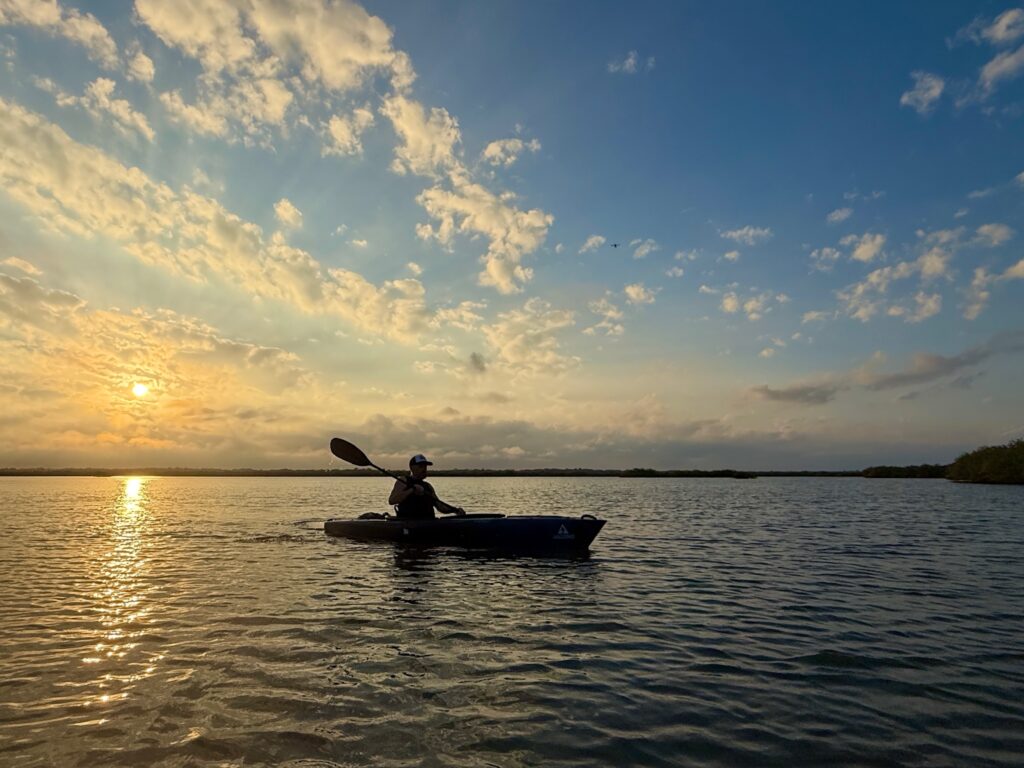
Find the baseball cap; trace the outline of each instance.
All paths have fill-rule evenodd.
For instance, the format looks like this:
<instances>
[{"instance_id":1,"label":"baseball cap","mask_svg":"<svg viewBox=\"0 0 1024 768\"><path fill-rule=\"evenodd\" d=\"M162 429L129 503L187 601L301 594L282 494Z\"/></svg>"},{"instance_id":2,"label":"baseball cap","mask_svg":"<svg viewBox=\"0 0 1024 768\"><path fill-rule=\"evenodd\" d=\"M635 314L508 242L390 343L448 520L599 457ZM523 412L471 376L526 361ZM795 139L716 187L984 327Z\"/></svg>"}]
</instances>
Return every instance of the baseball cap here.
<instances>
[{"instance_id":1,"label":"baseball cap","mask_svg":"<svg viewBox=\"0 0 1024 768\"><path fill-rule=\"evenodd\" d=\"M409 465L420 464L432 465L433 463L426 458L423 454L415 454L409 461Z\"/></svg>"}]
</instances>

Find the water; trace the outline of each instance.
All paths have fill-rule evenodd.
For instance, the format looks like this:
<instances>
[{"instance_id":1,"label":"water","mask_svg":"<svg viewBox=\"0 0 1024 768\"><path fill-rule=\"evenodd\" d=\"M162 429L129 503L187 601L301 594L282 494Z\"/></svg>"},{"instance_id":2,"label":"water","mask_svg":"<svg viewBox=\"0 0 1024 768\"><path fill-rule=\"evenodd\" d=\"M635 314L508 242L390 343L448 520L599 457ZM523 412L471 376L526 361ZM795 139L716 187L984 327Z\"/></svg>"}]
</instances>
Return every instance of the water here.
<instances>
[{"instance_id":1,"label":"water","mask_svg":"<svg viewBox=\"0 0 1024 768\"><path fill-rule=\"evenodd\" d=\"M438 479L439 494L473 511L595 513L610 520L587 559L494 558L447 551L418 553L326 538L314 520L379 508L392 483L384 479L0 478L0 764L7 766L443 766L1020 765L1024 738L1024 488L959 486L940 481L836 479Z\"/></svg>"}]
</instances>

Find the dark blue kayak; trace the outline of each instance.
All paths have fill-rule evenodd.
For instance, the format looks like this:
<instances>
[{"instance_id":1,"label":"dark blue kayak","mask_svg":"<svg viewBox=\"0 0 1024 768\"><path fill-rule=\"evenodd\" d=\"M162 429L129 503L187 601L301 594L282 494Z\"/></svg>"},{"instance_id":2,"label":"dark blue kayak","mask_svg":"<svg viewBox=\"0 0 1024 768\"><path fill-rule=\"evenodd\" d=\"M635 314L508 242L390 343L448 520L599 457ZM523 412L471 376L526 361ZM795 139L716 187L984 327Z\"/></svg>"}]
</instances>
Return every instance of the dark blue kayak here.
<instances>
[{"instance_id":1,"label":"dark blue kayak","mask_svg":"<svg viewBox=\"0 0 1024 768\"><path fill-rule=\"evenodd\" d=\"M587 550L606 522L589 515L578 517L556 516L508 516L497 514L468 514L460 517L443 517L425 520L408 520L389 517L382 519L331 519L324 523L324 531L330 535L365 541L386 541L418 546L449 546L484 549L517 550L580 551Z\"/></svg>"}]
</instances>

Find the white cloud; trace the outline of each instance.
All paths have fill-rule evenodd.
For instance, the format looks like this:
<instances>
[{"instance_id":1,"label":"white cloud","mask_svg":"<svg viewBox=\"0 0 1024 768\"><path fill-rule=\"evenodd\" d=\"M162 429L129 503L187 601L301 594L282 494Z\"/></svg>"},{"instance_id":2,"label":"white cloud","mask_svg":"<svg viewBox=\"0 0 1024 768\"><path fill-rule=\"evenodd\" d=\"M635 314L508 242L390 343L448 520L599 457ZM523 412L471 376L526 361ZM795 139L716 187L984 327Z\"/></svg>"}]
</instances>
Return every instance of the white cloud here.
<instances>
[{"instance_id":1,"label":"white cloud","mask_svg":"<svg viewBox=\"0 0 1024 768\"><path fill-rule=\"evenodd\" d=\"M1024 172L1020 172L1015 178L1015 181L1019 186L1024 187Z\"/></svg>"},{"instance_id":2,"label":"white cloud","mask_svg":"<svg viewBox=\"0 0 1024 768\"><path fill-rule=\"evenodd\" d=\"M865 233L861 236L849 235L840 240L840 244L846 246L853 246L851 258L859 262L869 263L881 254L887 238L880 234Z\"/></svg>"},{"instance_id":3,"label":"white cloud","mask_svg":"<svg viewBox=\"0 0 1024 768\"><path fill-rule=\"evenodd\" d=\"M582 332L588 335L594 335L602 331L607 336L621 336L624 332L624 326L619 322L623 317L623 312L606 297L588 303L588 310L602 317L601 321Z\"/></svg>"},{"instance_id":4,"label":"white cloud","mask_svg":"<svg viewBox=\"0 0 1024 768\"><path fill-rule=\"evenodd\" d=\"M826 220L828 224L835 224L840 223L850 218L853 213L853 209L848 207L840 208L834 210L827 215Z\"/></svg>"},{"instance_id":5,"label":"white cloud","mask_svg":"<svg viewBox=\"0 0 1024 768\"><path fill-rule=\"evenodd\" d=\"M332 115L328 123L327 130L329 140L322 149L322 155L354 155L361 154L362 150L361 136L364 131L374 123L374 116L368 105L354 109L350 115Z\"/></svg>"},{"instance_id":6,"label":"white cloud","mask_svg":"<svg viewBox=\"0 0 1024 768\"><path fill-rule=\"evenodd\" d=\"M563 253L565 246L561 243L557 243L554 248L554 253L559 254Z\"/></svg>"},{"instance_id":7,"label":"white cloud","mask_svg":"<svg viewBox=\"0 0 1024 768\"><path fill-rule=\"evenodd\" d=\"M1014 230L1005 224L997 223L991 223L978 226L977 231L976 242L987 247L997 247L1010 240L1015 235Z\"/></svg>"},{"instance_id":8,"label":"white cloud","mask_svg":"<svg viewBox=\"0 0 1024 768\"><path fill-rule=\"evenodd\" d=\"M397 173L403 174L408 172L427 177L438 178L454 169L460 168L458 149L461 142L461 135L457 120L444 109L436 107L427 112L423 105L400 94L385 99L380 111L391 121L400 140L395 152L396 156L391 168Z\"/></svg>"},{"instance_id":9,"label":"white cloud","mask_svg":"<svg viewBox=\"0 0 1024 768\"><path fill-rule=\"evenodd\" d=\"M368 240L364 239L354 239L350 241L350 244L357 248L364 249L368 247Z\"/></svg>"},{"instance_id":10,"label":"white cloud","mask_svg":"<svg viewBox=\"0 0 1024 768\"><path fill-rule=\"evenodd\" d=\"M631 50L625 56L620 59L614 59L607 64L607 69L609 73L635 74L641 71L650 71L655 67L656 61L654 56L648 56L642 63L637 51Z\"/></svg>"},{"instance_id":11,"label":"white cloud","mask_svg":"<svg viewBox=\"0 0 1024 768\"><path fill-rule=\"evenodd\" d=\"M965 207L957 210L954 214L954 218L958 219L968 215L969 211Z\"/></svg>"},{"instance_id":12,"label":"white cloud","mask_svg":"<svg viewBox=\"0 0 1024 768\"><path fill-rule=\"evenodd\" d=\"M420 237L426 239L433 238L446 245L450 243L456 232L484 235L490 241L488 251L482 258L484 270L477 276L481 285L490 286L505 294L521 292L523 285L532 278L532 270L521 265L522 258L538 249L544 242L548 229L554 220L553 216L538 209L523 211L507 203L505 199L474 183L453 178L453 191L436 186L423 191L417 199L431 217L439 222L437 226L421 225L417 230Z\"/></svg>"},{"instance_id":13,"label":"white cloud","mask_svg":"<svg viewBox=\"0 0 1024 768\"><path fill-rule=\"evenodd\" d=\"M697 250L689 250L691 251L680 250L675 253L674 258L681 261L686 260L691 261L695 261L699 255Z\"/></svg>"},{"instance_id":14,"label":"white cloud","mask_svg":"<svg viewBox=\"0 0 1024 768\"><path fill-rule=\"evenodd\" d=\"M1013 51L1005 51L1000 53L983 67L979 79L979 84L985 96L992 93L1000 82L1016 78L1024 69L1024 45Z\"/></svg>"},{"instance_id":15,"label":"white cloud","mask_svg":"<svg viewBox=\"0 0 1024 768\"><path fill-rule=\"evenodd\" d=\"M82 45L86 50L90 58L97 61L107 69L115 69L118 64L118 54L116 45L106 29L93 15L64 7L55 0L0 0L0 25L34 26L51 35L62 37Z\"/></svg>"},{"instance_id":16,"label":"white cloud","mask_svg":"<svg viewBox=\"0 0 1024 768\"><path fill-rule=\"evenodd\" d=\"M698 291L700 294L715 295L719 294L721 292L719 290L709 286L703 284L699 287Z\"/></svg>"},{"instance_id":17,"label":"white cloud","mask_svg":"<svg viewBox=\"0 0 1024 768\"><path fill-rule=\"evenodd\" d=\"M841 255L840 251L834 248L828 247L824 247L811 252L812 266L815 270L827 272L831 270Z\"/></svg>"},{"instance_id":18,"label":"white cloud","mask_svg":"<svg viewBox=\"0 0 1024 768\"><path fill-rule=\"evenodd\" d=\"M921 71L916 71L910 74L914 81L914 87L901 95L900 102L901 106L911 107L921 115L928 115L934 107L935 102L941 97L945 87L945 81L937 75Z\"/></svg>"},{"instance_id":19,"label":"white cloud","mask_svg":"<svg viewBox=\"0 0 1024 768\"><path fill-rule=\"evenodd\" d=\"M287 198L283 198L274 205L275 216L284 227L291 228L301 228L303 221L302 213Z\"/></svg>"},{"instance_id":20,"label":"white cloud","mask_svg":"<svg viewBox=\"0 0 1024 768\"><path fill-rule=\"evenodd\" d=\"M57 104L62 107L78 106L84 109L96 119L102 121L109 117L117 131L125 136L130 136L134 133L138 133L152 143L156 136L144 114L136 112L128 100L113 98L116 82L107 78L98 78L86 86L84 93L80 98L64 91L48 78L35 78L34 82L37 87L53 95Z\"/></svg>"},{"instance_id":21,"label":"white cloud","mask_svg":"<svg viewBox=\"0 0 1024 768\"><path fill-rule=\"evenodd\" d=\"M562 354L556 334L561 330L575 324L572 311L553 309L551 305L537 298L532 298L525 303L523 307L499 314L496 322L482 328L485 337L499 364L515 371L534 374L556 374L564 372L578 365L579 358Z\"/></svg>"},{"instance_id":22,"label":"white cloud","mask_svg":"<svg viewBox=\"0 0 1024 768\"><path fill-rule=\"evenodd\" d=\"M143 52L137 43L128 50L127 73L131 79L146 83L152 82L155 76L155 67L153 61Z\"/></svg>"},{"instance_id":23,"label":"white cloud","mask_svg":"<svg viewBox=\"0 0 1024 768\"><path fill-rule=\"evenodd\" d=\"M422 267L418 264L414 262L408 262L406 266L410 273L417 277L421 276L423 271Z\"/></svg>"},{"instance_id":24,"label":"white cloud","mask_svg":"<svg viewBox=\"0 0 1024 768\"><path fill-rule=\"evenodd\" d=\"M638 239L631 240L630 247L634 248L633 259L642 259L651 253L660 250L660 246L654 239Z\"/></svg>"},{"instance_id":25,"label":"white cloud","mask_svg":"<svg viewBox=\"0 0 1024 768\"><path fill-rule=\"evenodd\" d=\"M732 251L726 252L723 256L724 259L731 262L735 262L739 260L741 255L737 249Z\"/></svg>"},{"instance_id":26,"label":"white cloud","mask_svg":"<svg viewBox=\"0 0 1024 768\"><path fill-rule=\"evenodd\" d=\"M415 279L396 280L374 285L358 274L344 269L326 269L307 253L275 239L265 240L261 228L224 209L218 202L186 188L180 193L150 178L137 168L129 168L95 148L77 143L55 125L21 107L0 99L0 144L9 150L0 154L0 181L9 197L35 215L48 229L81 237L106 237L140 260L194 281L218 279L252 296L281 302L302 312L338 315L359 328L413 344L432 318L426 308L424 287Z\"/></svg>"},{"instance_id":27,"label":"white cloud","mask_svg":"<svg viewBox=\"0 0 1024 768\"><path fill-rule=\"evenodd\" d=\"M624 292L627 297L628 302L635 305L644 304L650 304L654 303L656 294L661 289L648 289L641 283L635 283L624 286Z\"/></svg>"},{"instance_id":28,"label":"white cloud","mask_svg":"<svg viewBox=\"0 0 1024 768\"><path fill-rule=\"evenodd\" d=\"M595 234L590 236L589 236L577 253L582 254L596 250L606 243L606 237Z\"/></svg>"},{"instance_id":29,"label":"white cloud","mask_svg":"<svg viewBox=\"0 0 1024 768\"><path fill-rule=\"evenodd\" d=\"M752 246L769 239L774 235L770 228L761 228L748 225L738 229L720 233L722 238L729 239L741 244Z\"/></svg>"},{"instance_id":30,"label":"white cloud","mask_svg":"<svg viewBox=\"0 0 1024 768\"><path fill-rule=\"evenodd\" d=\"M973 190L967 194L968 199L982 199L991 196L996 191L994 187L990 187L988 188Z\"/></svg>"},{"instance_id":31,"label":"white cloud","mask_svg":"<svg viewBox=\"0 0 1024 768\"><path fill-rule=\"evenodd\" d=\"M723 297L721 301L721 309L727 313L733 314L739 311L741 303L739 298L735 292L727 292Z\"/></svg>"},{"instance_id":32,"label":"white cloud","mask_svg":"<svg viewBox=\"0 0 1024 768\"><path fill-rule=\"evenodd\" d=\"M768 359L772 357L776 354L776 349L772 347L766 347L759 352L759 357L763 358Z\"/></svg>"},{"instance_id":33,"label":"white cloud","mask_svg":"<svg viewBox=\"0 0 1024 768\"><path fill-rule=\"evenodd\" d=\"M811 322L820 322L829 319L830 315L829 313L822 311L809 311L802 314L801 323L804 324Z\"/></svg>"},{"instance_id":34,"label":"white cloud","mask_svg":"<svg viewBox=\"0 0 1024 768\"><path fill-rule=\"evenodd\" d=\"M161 102L173 120L182 123L197 133L213 136L222 137L226 135L228 130L228 121L224 115L213 109L209 105L201 106L186 104L178 91L162 92L159 97Z\"/></svg>"},{"instance_id":35,"label":"white cloud","mask_svg":"<svg viewBox=\"0 0 1024 768\"><path fill-rule=\"evenodd\" d=\"M774 294L770 291L766 291L743 298L734 291L727 291L723 296L720 305L722 311L729 314L734 314L742 311L750 321L760 320L766 313L771 311L771 305L773 301L780 303L787 303L790 299L784 294Z\"/></svg>"},{"instance_id":36,"label":"white cloud","mask_svg":"<svg viewBox=\"0 0 1024 768\"><path fill-rule=\"evenodd\" d=\"M919 291L914 297L915 306L909 308L897 305L891 307L886 311L890 316L901 317L908 323L918 323L935 315L941 311L942 298L940 294L929 294Z\"/></svg>"},{"instance_id":37,"label":"white cloud","mask_svg":"<svg viewBox=\"0 0 1024 768\"><path fill-rule=\"evenodd\" d=\"M675 278L684 276L685 271L682 267L674 266L666 270L665 274L670 277L675 277Z\"/></svg>"},{"instance_id":38,"label":"white cloud","mask_svg":"<svg viewBox=\"0 0 1024 768\"><path fill-rule=\"evenodd\" d=\"M518 138L509 138L511 139L496 140L487 145L480 156L482 160L494 166L509 167L515 163L521 153L527 150L534 153L538 152L541 148L540 142L536 139L526 142Z\"/></svg>"},{"instance_id":39,"label":"white cloud","mask_svg":"<svg viewBox=\"0 0 1024 768\"><path fill-rule=\"evenodd\" d=\"M955 44L966 40L979 44L985 42L997 46L1011 43L1024 34L1024 10L1015 7L1004 12L994 19L990 21L982 17L975 18L969 25L959 30L956 35L950 43Z\"/></svg>"}]
</instances>

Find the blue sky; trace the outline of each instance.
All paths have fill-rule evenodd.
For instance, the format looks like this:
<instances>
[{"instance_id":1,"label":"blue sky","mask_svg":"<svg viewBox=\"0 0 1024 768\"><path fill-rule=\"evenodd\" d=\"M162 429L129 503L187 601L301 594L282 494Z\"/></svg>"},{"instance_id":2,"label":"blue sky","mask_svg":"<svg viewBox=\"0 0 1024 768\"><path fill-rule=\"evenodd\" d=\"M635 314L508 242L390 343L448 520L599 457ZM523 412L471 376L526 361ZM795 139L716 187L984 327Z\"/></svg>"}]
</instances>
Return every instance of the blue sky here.
<instances>
[{"instance_id":1,"label":"blue sky","mask_svg":"<svg viewBox=\"0 0 1024 768\"><path fill-rule=\"evenodd\" d=\"M439 466L858 468L867 464L947 461L978 444L1003 442L1024 434L1021 216L1024 206L1024 9L998 3L646 3L324 3L319 0L66 3L0 0L0 355L4 361L1 465L330 466L325 439L342 434L396 467L412 452L432 453Z\"/></svg>"}]
</instances>

